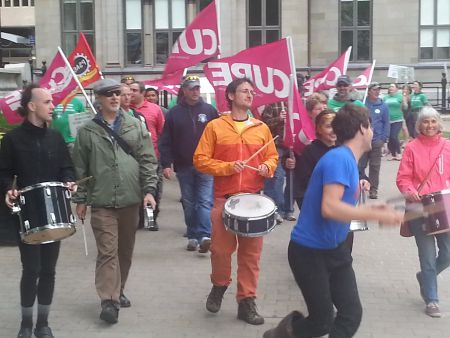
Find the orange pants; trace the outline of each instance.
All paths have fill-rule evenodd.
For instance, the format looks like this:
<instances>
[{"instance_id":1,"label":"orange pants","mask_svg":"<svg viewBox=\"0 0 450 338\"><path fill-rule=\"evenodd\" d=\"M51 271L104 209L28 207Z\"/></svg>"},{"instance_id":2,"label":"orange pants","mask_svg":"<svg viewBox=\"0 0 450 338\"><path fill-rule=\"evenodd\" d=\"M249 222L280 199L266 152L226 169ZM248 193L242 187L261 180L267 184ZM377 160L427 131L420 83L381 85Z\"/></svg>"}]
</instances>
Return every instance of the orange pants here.
<instances>
[{"instance_id":1,"label":"orange pants","mask_svg":"<svg viewBox=\"0 0 450 338\"><path fill-rule=\"evenodd\" d=\"M211 248L211 263L212 267L211 282L216 286L228 286L231 282L231 270L232 254L237 250L237 262L238 266L237 273L237 293L236 298L238 302L243 299L249 297L256 297L256 292L259 273L259 263L263 245L263 237L244 237L238 236L226 230L222 218L222 213L226 199L224 198L214 198L214 206L211 212L212 229Z\"/></svg>"}]
</instances>

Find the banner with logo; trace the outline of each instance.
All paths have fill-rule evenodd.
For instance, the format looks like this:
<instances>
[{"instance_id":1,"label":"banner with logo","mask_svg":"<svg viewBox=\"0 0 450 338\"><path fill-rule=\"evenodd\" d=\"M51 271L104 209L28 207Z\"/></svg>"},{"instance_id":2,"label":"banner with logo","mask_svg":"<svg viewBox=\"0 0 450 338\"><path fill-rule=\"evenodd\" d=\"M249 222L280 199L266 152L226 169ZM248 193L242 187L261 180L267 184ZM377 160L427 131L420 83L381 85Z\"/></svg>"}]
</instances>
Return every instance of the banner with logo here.
<instances>
[{"instance_id":1,"label":"banner with logo","mask_svg":"<svg viewBox=\"0 0 450 338\"><path fill-rule=\"evenodd\" d=\"M101 72L96 62L95 58L83 33L81 31L79 34L78 42L75 48L72 52L68 57L69 62L83 87L86 87L90 84L95 82L101 78L102 76Z\"/></svg>"},{"instance_id":2,"label":"banner with logo","mask_svg":"<svg viewBox=\"0 0 450 338\"><path fill-rule=\"evenodd\" d=\"M338 77L342 75L346 74L348 64L351 52L352 47L349 47L346 52L342 54L339 58L334 61L324 70L318 74L303 83L304 93L304 97L308 97L315 92L317 92L334 88Z\"/></svg>"},{"instance_id":3,"label":"banner with logo","mask_svg":"<svg viewBox=\"0 0 450 338\"><path fill-rule=\"evenodd\" d=\"M215 90L217 109L221 112L229 110L225 96L225 91L228 84L235 78L248 77L254 82L256 95L253 100L253 106L256 107L263 105L286 100L289 95L289 77L292 72L289 54L287 38L275 42L247 49L240 52L231 57L220 59L207 63L204 68L204 73Z\"/></svg>"},{"instance_id":4,"label":"banner with logo","mask_svg":"<svg viewBox=\"0 0 450 338\"><path fill-rule=\"evenodd\" d=\"M353 82L352 87L358 89L364 89L368 87L371 82L374 68L375 66L375 59L372 64L365 69L362 74L355 78Z\"/></svg>"},{"instance_id":5,"label":"banner with logo","mask_svg":"<svg viewBox=\"0 0 450 338\"><path fill-rule=\"evenodd\" d=\"M180 35L173 47L172 52L169 56L163 74L163 78L169 77L168 75L197 64L216 55L220 54L220 40L218 19L216 1L214 1L203 9Z\"/></svg>"},{"instance_id":6,"label":"banner with logo","mask_svg":"<svg viewBox=\"0 0 450 338\"><path fill-rule=\"evenodd\" d=\"M77 84L69 68L66 64L59 50L58 51L55 56L47 70L45 74L41 79L39 83L41 87L48 89L52 95L53 103L55 106L60 103L74 91L78 89Z\"/></svg>"}]
</instances>

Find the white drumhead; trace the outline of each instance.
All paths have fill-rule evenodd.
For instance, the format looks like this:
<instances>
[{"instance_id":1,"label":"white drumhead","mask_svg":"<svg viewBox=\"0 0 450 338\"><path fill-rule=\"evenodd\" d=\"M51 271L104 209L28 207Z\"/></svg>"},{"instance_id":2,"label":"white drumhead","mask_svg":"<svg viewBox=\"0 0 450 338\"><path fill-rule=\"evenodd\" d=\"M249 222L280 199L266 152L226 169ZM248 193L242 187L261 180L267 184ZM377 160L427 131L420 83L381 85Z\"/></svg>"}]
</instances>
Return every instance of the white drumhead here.
<instances>
[{"instance_id":1,"label":"white drumhead","mask_svg":"<svg viewBox=\"0 0 450 338\"><path fill-rule=\"evenodd\" d=\"M230 197L226 202L224 208L227 213L236 217L243 218L252 218L261 217L272 214L276 208L275 204L272 199L264 195L256 194L239 194Z\"/></svg>"}]
</instances>

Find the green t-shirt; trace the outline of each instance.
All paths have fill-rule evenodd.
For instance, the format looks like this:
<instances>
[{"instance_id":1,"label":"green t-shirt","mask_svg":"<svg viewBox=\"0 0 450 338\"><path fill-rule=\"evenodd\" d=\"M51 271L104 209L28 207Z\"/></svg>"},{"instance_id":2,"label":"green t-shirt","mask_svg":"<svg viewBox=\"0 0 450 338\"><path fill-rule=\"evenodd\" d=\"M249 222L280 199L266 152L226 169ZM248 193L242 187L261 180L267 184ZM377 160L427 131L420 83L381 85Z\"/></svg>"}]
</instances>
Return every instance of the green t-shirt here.
<instances>
[{"instance_id":1,"label":"green t-shirt","mask_svg":"<svg viewBox=\"0 0 450 338\"><path fill-rule=\"evenodd\" d=\"M421 92L419 93L412 93L411 96L411 107L412 111L417 111L427 104L428 104L428 100L426 96Z\"/></svg>"},{"instance_id":2,"label":"green t-shirt","mask_svg":"<svg viewBox=\"0 0 450 338\"><path fill-rule=\"evenodd\" d=\"M327 107L335 112L338 112L340 108L342 108L345 104L350 103L354 104L361 107L365 107L365 106L362 102L358 100L350 101L338 101L334 99L330 99L329 101L328 99Z\"/></svg>"},{"instance_id":3,"label":"green t-shirt","mask_svg":"<svg viewBox=\"0 0 450 338\"><path fill-rule=\"evenodd\" d=\"M390 119L390 122L398 122L403 121L404 118L403 113L401 109L402 99L402 94L397 92L396 94L392 95L388 95L384 96L383 100L386 104L388 107Z\"/></svg>"},{"instance_id":4,"label":"green t-shirt","mask_svg":"<svg viewBox=\"0 0 450 338\"><path fill-rule=\"evenodd\" d=\"M74 98L66 105L66 109L63 111L64 106L60 104L55 107L53 113L52 129L58 130L62 135L66 143L70 143L75 142L76 138L71 135L69 123L69 115L84 112L85 110L83 103L78 99Z\"/></svg>"}]
</instances>

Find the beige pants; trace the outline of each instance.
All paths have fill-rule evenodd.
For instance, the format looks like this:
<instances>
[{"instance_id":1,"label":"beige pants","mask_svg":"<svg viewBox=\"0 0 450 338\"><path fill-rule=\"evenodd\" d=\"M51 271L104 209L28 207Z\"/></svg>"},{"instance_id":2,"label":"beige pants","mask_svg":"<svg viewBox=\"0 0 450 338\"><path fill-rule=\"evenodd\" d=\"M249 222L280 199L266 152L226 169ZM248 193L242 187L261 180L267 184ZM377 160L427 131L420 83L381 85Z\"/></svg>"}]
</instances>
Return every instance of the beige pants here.
<instances>
[{"instance_id":1,"label":"beige pants","mask_svg":"<svg viewBox=\"0 0 450 338\"><path fill-rule=\"evenodd\" d=\"M98 252L96 264L95 281L97 292L101 300L112 300L119 303L119 296L125 285L131 265L133 252L135 241L135 233L138 226L138 221L139 217L138 213L140 204L122 208L92 208L91 213L91 223L97 246Z\"/></svg>"}]
</instances>

